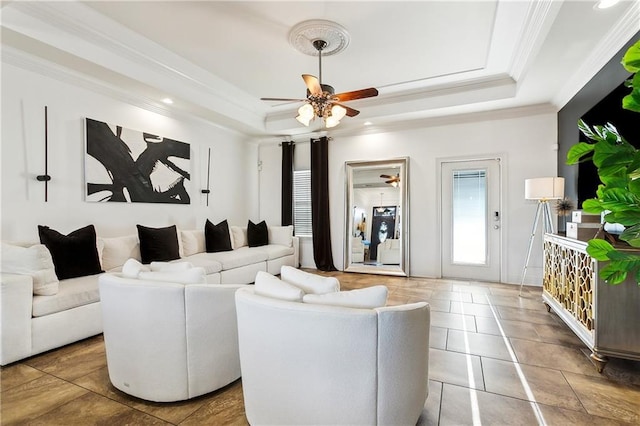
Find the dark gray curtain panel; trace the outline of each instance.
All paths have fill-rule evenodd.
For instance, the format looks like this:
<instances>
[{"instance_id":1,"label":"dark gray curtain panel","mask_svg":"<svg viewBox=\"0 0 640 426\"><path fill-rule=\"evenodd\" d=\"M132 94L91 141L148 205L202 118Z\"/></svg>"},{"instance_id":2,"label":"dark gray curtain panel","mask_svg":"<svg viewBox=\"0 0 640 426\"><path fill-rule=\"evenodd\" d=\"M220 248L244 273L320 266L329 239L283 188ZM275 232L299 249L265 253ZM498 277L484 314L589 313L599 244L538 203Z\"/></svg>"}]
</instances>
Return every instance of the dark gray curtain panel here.
<instances>
[{"instance_id":1,"label":"dark gray curtain panel","mask_svg":"<svg viewBox=\"0 0 640 426\"><path fill-rule=\"evenodd\" d=\"M328 168L328 137L323 137L319 139L311 139L311 193L312 223L313 243L314 259L317 269L324 271L337 271L333 263L330 232Z\"/></svg>"},{"instance_id":2,"label":"dark gray curtain panel","mask_svg":"<svg viewBox=\"0 0 640 426\"><path fill-rule=\"evenodd\" d=\"M294 160L295 143L292 141L288 142L282 142L282 177L281 200L281 225L284 226L293 225L293 182Z\"/></svg>"}]
</instances>

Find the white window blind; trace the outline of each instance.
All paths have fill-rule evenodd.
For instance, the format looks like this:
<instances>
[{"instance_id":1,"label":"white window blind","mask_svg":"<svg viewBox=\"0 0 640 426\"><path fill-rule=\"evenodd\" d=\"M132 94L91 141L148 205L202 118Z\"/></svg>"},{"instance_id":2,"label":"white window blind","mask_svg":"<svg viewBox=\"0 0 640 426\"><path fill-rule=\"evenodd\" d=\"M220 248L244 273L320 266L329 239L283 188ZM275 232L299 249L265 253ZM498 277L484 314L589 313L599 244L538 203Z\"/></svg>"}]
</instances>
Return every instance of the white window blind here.
<instances>
[{"instance_id":1,"label":"white window blind","mask_svg":"<svg viewBox=\"0 0 640 426\"><path fill-rule=\"evenodd\" d=\"M296 236L312 236L312 226L311 222L312 218L311 213L311 177L310 170L300 170L298 171L294 171L293 193L294 213L294 231Z\"/></svg>"}]
</instances>

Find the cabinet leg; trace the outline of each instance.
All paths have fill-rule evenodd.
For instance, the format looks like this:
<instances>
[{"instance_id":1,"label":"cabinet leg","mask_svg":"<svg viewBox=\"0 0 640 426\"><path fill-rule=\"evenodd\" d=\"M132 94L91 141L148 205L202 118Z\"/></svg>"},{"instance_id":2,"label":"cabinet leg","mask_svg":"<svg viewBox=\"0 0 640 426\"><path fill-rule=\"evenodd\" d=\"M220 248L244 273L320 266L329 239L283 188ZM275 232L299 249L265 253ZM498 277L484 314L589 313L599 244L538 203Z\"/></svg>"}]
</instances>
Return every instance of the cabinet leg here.
<instances>
[{"instance_id":1,"label":"cabinet leg","mask_svg":"<svg viewBox=\"0 0 640 426\"><path fill-rule=\"evenodd\" d=\"M551 311L551 306L545 302L543 302L546 307L548 313L552 312Z\"/></svg>"},{"instance_id":2,"label":"cabinet leg","mask_svg":"<svg viewBox=\"0 0 640 426\"><path fill-rule=\"evenodd\" d=\"M608 361L608 357L598 354L597 352L593 351L590 356L590 358L595 367L598 372L598 373L602 373Z\"/></svg>"}]
</instances>

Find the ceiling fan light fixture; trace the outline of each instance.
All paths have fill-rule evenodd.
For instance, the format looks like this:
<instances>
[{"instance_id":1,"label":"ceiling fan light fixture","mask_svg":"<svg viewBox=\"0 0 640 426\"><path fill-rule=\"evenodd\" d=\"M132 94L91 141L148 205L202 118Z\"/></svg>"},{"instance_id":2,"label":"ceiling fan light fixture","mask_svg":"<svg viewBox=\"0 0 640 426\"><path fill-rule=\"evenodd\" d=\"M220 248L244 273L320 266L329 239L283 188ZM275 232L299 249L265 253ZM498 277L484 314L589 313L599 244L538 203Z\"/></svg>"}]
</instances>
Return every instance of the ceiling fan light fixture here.
<instances>
[{"instance_id":1,"label":"ceiling fan light fixture","mask_svg":"<svg viewBox=\"0 0 640 426\"><path fill-rule=\"evenodd\" d=\"M297 121L304 125L308 127L315 114L314 109L311 104L307 103L301 106L298 110L298 114L299 114L296 118Z\"/></svg>"},{"instance_id":2,"label":"ceiling fan light fixture","mask_svg":"<svg viewBox=\"0 0 640 426\"><path fill-rule=\"evenodd\" d=\"M333 105L331 109L331 117L335 117L338 121L342 119L346 114L347 110L343 107L339 105Z\"/></svg>"}]
</instances>

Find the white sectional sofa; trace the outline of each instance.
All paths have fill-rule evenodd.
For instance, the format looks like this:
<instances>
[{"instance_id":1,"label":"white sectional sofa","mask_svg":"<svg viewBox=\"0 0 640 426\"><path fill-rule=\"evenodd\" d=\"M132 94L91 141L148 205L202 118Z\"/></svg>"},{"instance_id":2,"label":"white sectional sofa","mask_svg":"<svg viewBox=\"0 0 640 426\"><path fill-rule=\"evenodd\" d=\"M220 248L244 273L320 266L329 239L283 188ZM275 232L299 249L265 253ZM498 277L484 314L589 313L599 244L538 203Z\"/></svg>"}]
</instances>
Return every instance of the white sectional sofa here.
<instances>
[{"instance_id":1,"label":"white sectional sofa","mask_svg":"<svg viewBox=\"0 0 640 426\"><path fill-rule=\"evenodd\" d=\"M56 295L34 295L34 286L32 277L28 275L7 273L0 269L0 366L92 336L103 332L98 283L98 279L101 274L61 280ZM230 226L232 251L213 253L205 253L204 230L178 230L181 259L175 261L189 262L196 266L205 268L207 284L248 284L254 282L257 271L263 271L278 274L282 265L299 266L299 239L294 236L292 227L269 226L269 244L258 247L247 247L246 227ZM133 234L128 236L112 238L98 238L97 245L102 269L106 271L118 271L129 258L140 260L140 249L137 235ZM9 243L26 246L30 243Z\"/></svg>"}]
</instances>

